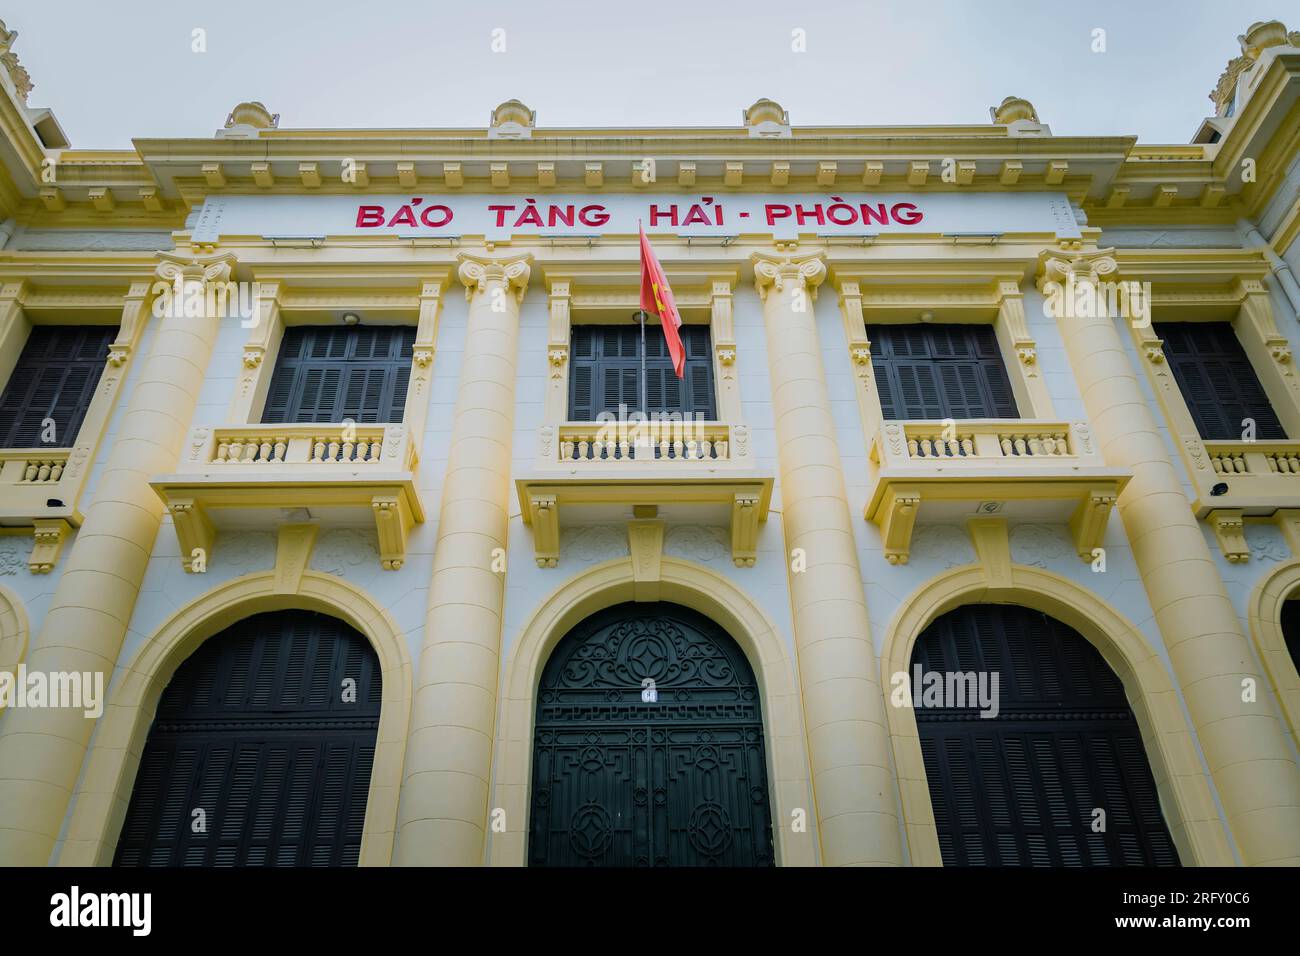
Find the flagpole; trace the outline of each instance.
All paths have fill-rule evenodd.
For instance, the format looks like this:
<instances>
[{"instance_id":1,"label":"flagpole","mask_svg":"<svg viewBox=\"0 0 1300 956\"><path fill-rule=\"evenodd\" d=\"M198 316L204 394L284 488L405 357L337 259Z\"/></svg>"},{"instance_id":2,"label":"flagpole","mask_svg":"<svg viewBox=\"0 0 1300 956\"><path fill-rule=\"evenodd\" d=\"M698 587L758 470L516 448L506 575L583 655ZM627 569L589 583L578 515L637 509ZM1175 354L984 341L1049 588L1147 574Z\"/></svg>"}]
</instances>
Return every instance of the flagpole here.
<instances>
[{"instance_id":1,"label":"flagpole","mask_svg":"<svg viewBox=\"0 0 1300 956\"><path fill-rule=\"evenodd\" d=\"M638 311L640 321L640 349L641 367L640 371L641 389L641 410L644 417L648 420L647 394L647 387L646 383L647 377L646 349L645 334L645 312L643 308Z\"/></svg>"},{"instance_id":2,"label":"flagpole","mask_svg":"<svg viewBox=\"0 0 1300 956\"><path fill-rule=\"evenodd\" d=\"M640 324L640 397L641 411L644 418L648 421L647 397L646 399L647 387L646 383L647 375L645 331L645 309L639 306L638 313ZM638 218L638 225L639 235L644 238L643 222ZM642 259L642 272L644 277L644 249L639 252Z\"/></svg>"}]
</instances>

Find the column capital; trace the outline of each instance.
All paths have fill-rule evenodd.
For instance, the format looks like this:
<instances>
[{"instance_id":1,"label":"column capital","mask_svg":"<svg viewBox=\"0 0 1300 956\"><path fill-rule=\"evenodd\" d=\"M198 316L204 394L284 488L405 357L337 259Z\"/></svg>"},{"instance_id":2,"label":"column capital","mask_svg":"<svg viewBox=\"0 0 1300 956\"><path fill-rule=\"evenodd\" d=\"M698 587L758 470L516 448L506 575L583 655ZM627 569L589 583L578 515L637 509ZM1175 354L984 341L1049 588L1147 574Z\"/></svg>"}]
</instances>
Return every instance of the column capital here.
<instances>
[{"instance_id":1,"label":"column capital","mask_svg":"<svg viewBox=\"0 0 1300 956\"><path fill-rule=\"evenodd\" d=\"M1113 275L1119 271L1113 248L1085 250L1073 248L1044 250L1039 255L1037 285L1041 292L1047 283L1064 283L1072 277L1075 282L1098 282L1103 277Z\"/></svg>"},{"instance_id":2,"label":"column capital","mask_svg":"<svg viewBox=\"0 0 1300 956\"><path fill-rule=\"evenodd\" d=\"M490 281L500 281L515 292L516 302L521 300L530 278L532 261L531 254L497 258L481 257L463 253L458 256L458 278L466 287L466 298L470 298L476 292L483 293Z\"/></svg>"},{"instance_id":3,"label":"column capital","mask_svg":"<svg viewBox=\"0 0 1300 956\"><path fill-rule=\"evenodd\" d=\"M231 252L209 254L186 254L182 252L158 252L159 261L155 271L159 278L168 281L177 281L224 282L229 280L237 257Z\"/></svg>"},{"instance_id":4,"label":"column capital","mask_svg":"<svg viewBox=\"0 0 1300 956\"><path fill-rule=\"evenodd\" d=\"M769 289L775 288L780 293L788 282L808 290L811 297L815 298L817 286L826 278L827 270L824 259L818 254L802 256L780 256L754 252L751 256L755 277L755 287L762 299L766 299Z\"/></svg>"}]
</instances>

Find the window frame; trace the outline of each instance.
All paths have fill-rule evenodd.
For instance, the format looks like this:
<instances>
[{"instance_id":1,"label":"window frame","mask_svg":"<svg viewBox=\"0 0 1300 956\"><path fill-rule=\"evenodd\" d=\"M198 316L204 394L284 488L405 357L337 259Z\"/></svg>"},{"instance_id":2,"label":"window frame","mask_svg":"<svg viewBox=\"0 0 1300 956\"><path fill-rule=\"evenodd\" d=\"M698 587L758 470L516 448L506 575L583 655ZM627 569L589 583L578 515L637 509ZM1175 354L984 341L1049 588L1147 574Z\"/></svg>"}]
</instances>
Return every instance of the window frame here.
<instances>
[{"instance_id":1,"label":"window frame","mask_svg":"<svg viewBox=\"0 0 1300 956\"><path fill-rule=\"evenodd\" d=\"M702 330L705 341L702 358L698 353L694 358L688 358L679 392L679 397L689 390L692 401L679 403L679 409L640 409L641 381L641 342L639 326L601 323L577 323L570 328L571 350L569 364L569 407L565 410L569 421L585 421L573 414L574 389L579 368L585 366L593 371L590 387L594 393L598 386L597 373L603 372L605 376L622 365L636 376L636 404L627 406L628 415L637 411L650 414L678 414L684 417L700 415L695 409L704 404L708 410L703 416L702 421L717 421L717 392L714 374L710 327L702 323L684 324L682 330L687 338L693 338L698 330ZM588 362L579 362L573 342L579 331L584 329L610 329L630 332L637 352L630 363L603 355ZM673 374L671 362L664 362L666 356L646 356L646 373L655 372L662 376ZM703 402L696 394L690 374L692 368L703 368L707 374L707 394ZM645 342L648 353L652 342L662 341L661 323L646 321ZM602 349L602 336L592 335L593 352ZM611 414L609 407L602 407L593 420ZM593 394L591 403L592 407L607 405ZM689 353L693 343L683 342ZM647 405L653 404L647 390ZM616 408L612 414L620 414Z\"/></svg>"},{"instance_id":2,"label":"window frame","mask_svg":"<svg viewBox=\"0 0 1300 956\"><path fill-rule=\"evenodd\" d=\"M547 382L543 412L543 428L568 424L572 340L571 331L574 325L608 325L626 323L639 306L639 274L613 275L556 269L546 274L549 312L547 356ZM733 295L739 273L722 273L712 270L705 274L669 275L684 325L709 325L715 423L743 427L738 370L738 356L733 327ZM659 319L647 316L647 337Z\"/></svg>"},{"instance_id":3,"label":"window frame","mask_svg":"<svg viewBox=\"0 0 1300 956\"><path fill-rule=\"evenodd\" d=\"M119 277L120 284L105 288L103 274L90 267L56 263L41 275L52 284L39 286L23 278L0 280L0 381L7 385L32 328L39 325L116 325L118 332L109 345L97 386L71 444L31 449L6 449L0 452L0 518L29 525L36 541L28 560L32 573L49 573L57 563L64 541L81 520L80 505L92 467L100 452L103 437L133 363L148 316L154 281L154 263L150 262ZM54 450L49 461L58 461L63 469L56 480L18 483L19 476L32 466L26 455Z\"/></svg>"},{"instance_id":4,"label":"window frame","mask_svg":"<svg viewBox=\"0 0 1300 956\"><path fill-rule=\"evenodd\" d=\"M979 283L943 284L944 273L916 277L914 284L901 287L876 281L893 274L887 264L878 269L839 264L832 277L838 292L845 339L856 384L856 391L866 448L874 443L886 421L878 392L872 360L870 326L919 323L925 313L931 313L934 322L944 324L987 324L993 327L1021 421L1051 420L1056 417L1050 394L1037 363L1037 346L1026 321L1021 273L1001 275L991 270Z\"/></svg>"},{"instance_id":5,"label":"window frame","mask_svg":"<svg viewBox=\"0 0 1300 956\"><path fill-rule=\"evenodd\" d=\"M286 402L286 412L293 410L293 398L301 398L302 384L299 377L304 367L316 366L326 370L333 368L339 370L341 380L344 372L357 370L380 371L384 372L383 393L389 396L386 402L381 394L378 404L378 410L397 411L402 417L400 421L389 421L383 417L364 424L400 424L405 418L405 398L410 389L410 374L414 359L414 341L418 330L408 325L303 325L288 326L283 333L275 362L271 365L266 398L263 403L260 418L260 424L331 424L334 420L318 421L312 418L304 421L294 416L274 421L267 420L277 375L282 370L289 371L286 361L292 363L292 377L289 383L290 394ZM392 359L324 358L288 358L283 352L284 342L300 329L359 336L362 329L410 329L410 359L401 353L407 351L405 346L400 347L398 356ZM407 380L403 388L402 409L395 409L398 381L405 370ZM344 404L342 382L335 400L335 407ZM363 422L359 412L354 420L359 424ZM302 411L300 402L298 414Z\"/></svg>"},{"instance_id":6,"label":"window frame","mask_svg":"<svg viewBox=\"0 0 1300 956\"><path fill-rule=\"evenodd\" d=\"M1213 464L1219 448L1231 449L1244 443L1203 439L1163 350L1163 343L1153 327L1158 322L1210 321L1230 322L1287 436L1300 436L1300 383L1289 340L1277 329L1270 292L1261 279L1268 266L1262 265L1257 276L1247 263L1228 262L1222 268L1231 270L1224 285L1206 286L1206 278L1214 278L1214 270L1197 264L1196 257L1184 251L1176 263L1119 262L1125 281L1153 281L1152 323L1144 326L1126 322L1141 365L1195 494L1194 508L1199 517L1210 519L1225 555L1241 555L1244 543L1234 531L1244 510L1251 514L1271 514L1275 509L1300 507L1300 497L1276 484L1274 479L1288 481L1281 476L1249 475L1249 483L1220 475ZM1199 284L1190 289L1165 283L1181 276L1184 270L1192 273ZM1279 440L1258 440L1256 446L1292 446L1300 451L1300 437ZM1228 493L1212 493L1221 482L1228 484ZM1233 527L1220 527L1215 516L1231 523ZM1262 481L1270 487L1242 487ZM1257 258L1243 249L1240 258Z\"/></svg>"},{"instance_id":7,"label":"window frame","mask_svg":"<svg viewBox=\"0 0 1300 956\"><path fill-rule=\"evenodd\" d=\"M374 423L400 425L409 435L422 436L426 419L441 309L451 270L435 269L410 277L400 290L383 292L333 291L314 288L309 284L291 286L278 276L259 273L255 278L258 285L257 314L246 324L250 329L242 352L242 368L223 425L261 425L285 330L293 326L327 325L347 311L360 314L364 323L372 325L411 325L416 331L402 423Z\"/></svg>"}]
</instances>

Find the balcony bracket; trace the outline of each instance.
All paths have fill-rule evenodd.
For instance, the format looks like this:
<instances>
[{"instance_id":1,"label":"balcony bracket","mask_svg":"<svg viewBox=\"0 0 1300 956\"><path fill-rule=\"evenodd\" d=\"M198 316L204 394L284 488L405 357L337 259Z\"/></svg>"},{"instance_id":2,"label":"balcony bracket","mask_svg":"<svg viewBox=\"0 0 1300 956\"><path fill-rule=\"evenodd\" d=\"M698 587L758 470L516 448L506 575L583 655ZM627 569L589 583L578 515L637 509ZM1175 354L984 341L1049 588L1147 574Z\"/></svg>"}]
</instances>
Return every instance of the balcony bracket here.
<instances>
[{"instance_id":1,"label":"balcony bracket","mask_svg":"<svg viewBox=\"0 0 1300 956\"><path fill-rule=\"evenodd\" d=\"M1244 536L1244 520L1242 511L1235 509L1220 509L1209 512L1207 518L1226 560L1231 563L1244 563L1250 559L1250 548Z\"/></svg>"},{"instance_id":2,"label":"balcony bracket","mask_svg":"<svg viewBox=\"0 0 1300 956\"><path fill-rule=\"evenodd\" d=\"M1069 527L1079 558L1085 562L1091 563L1096 559L1095 550L1100 548L1109 519L1117 500L1117 494L1113 488L1098 488L1090 491L1080 502L1069 522Z\"/></svg>"},{"instance_id":3,"label":"balcony bracket","mask_svg":"<svg viewBox=\"0 0 1300 956\"><path fill-rule=\"evenodd\" d=\"M71 528L68 522L62 519L35 519L34 524L34 545L29 560L29 569L34 574L42 574L49 573L57 563L63 544Z\"/></svg>"},{"instance_id":4,"label":"balcony bracket","mask_svg":"<svg viewBox=\"0 0 1300 956\"><path fill-rule=\"evenodd\" d=\"M167 502L169 512L172 517L178 540L182 565L187 573L205 572L215 537L214 528L204 507L192 498L174 498Z\"/></svg>"},{"instance_id":5,"label":"balcony bracket","mask_svg":"<svg viewBox=\"0 0 1300 956\"><path fill-rule=\"evenodd\" d=\"M555 494L546 494L530 493L528 499L528 511L534 531L535 557L538 568L553 568L557 566L559 555L559 511Z\"/></svg>"},{"instance_id":6,"label":"balcony bracket","mask_svg":"<svg viewBox=\"0 0 1300 956\"><path fill-rule=\"evenodd\" d=\"M772 488L772 477L679 478L643 477L559 477L549 475L517 479L516 483L523 519L533 530L535 560L540 568L555 568L560 558L560 511L572 506L607 509L611 517L640 516L640 506L683 507L683 513L701 514L700 508L717 516L711 520L731 522L732 559L737 567L753 567L756 561L759 526L768 514ZM662 538L664 523L635 519L629 527L630 545L643 547ZM642 568L641 558L634 554L634 565Z\"/></svg>"},{"instance_id":7,"label":"balcony bracket","mask_svg":"<svg viewBox=\"0 0 1300 956\"><path fill-rule=\"evenodd\" d=\"M900 487L892 486L886 491L879 516L879 521L886 561L894 565L908 563L911 537L920 502L920 491L914 487Z\"/></svg>"}]
</instances>

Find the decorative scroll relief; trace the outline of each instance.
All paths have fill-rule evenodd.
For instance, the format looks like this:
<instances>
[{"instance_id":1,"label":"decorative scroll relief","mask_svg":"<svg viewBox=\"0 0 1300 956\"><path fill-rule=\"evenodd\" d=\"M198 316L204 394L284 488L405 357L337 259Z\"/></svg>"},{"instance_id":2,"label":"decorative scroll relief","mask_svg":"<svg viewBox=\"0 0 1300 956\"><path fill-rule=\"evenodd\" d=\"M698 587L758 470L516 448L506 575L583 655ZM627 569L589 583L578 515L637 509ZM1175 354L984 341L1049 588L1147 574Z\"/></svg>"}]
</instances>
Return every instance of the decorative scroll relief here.
<instances>
[{"instance_id":1,"label":"decorative scroll relief","mask_svg":"<svg viewBox=\"0 0 1300 956\"><path fill-rule=\"evenodd\" d=\"M1012 527L1009 535L1013 555L1018 563L1035 566L1048 569L1066 560L1070 555L1073 549L1070 539L1064 528L1060 526L1040 524L1017 524Z\"/></svg>"},{"instance_id":2,"label":"decorative scroll relief","mask_svg":"<svg viewBox=\"0 0 1300 956\"><path fill-rule=\"evenodd\" d=\"M0 576L9 575L17 575L18 571L28 563L27 557L29 550L21 539L13 536L0 537Z\"/></svg>"},{"instance_id":3,"label":"decorative scroll relief","mask_svg":"<svg viewBox=\"0 0 1300 956\"><path fill-rule=\"evenodd\" d=\"M640 220L648 232L690 236L732 236L742 233L769 233L780 239L792 239L801 234L864 236L892 233L967 234L1045 233L1076 240L1082 235L1066 194L1052 192L931 194L838 192L833 194L694 194L478 195L444 194L424 195L208 196L195 222L193 243L216 243L222 235L253 235L267 237L394 235L401 238L476 235L499 241L516 235L567 236L635 235Z\"/></svg>"}]
</instances>

